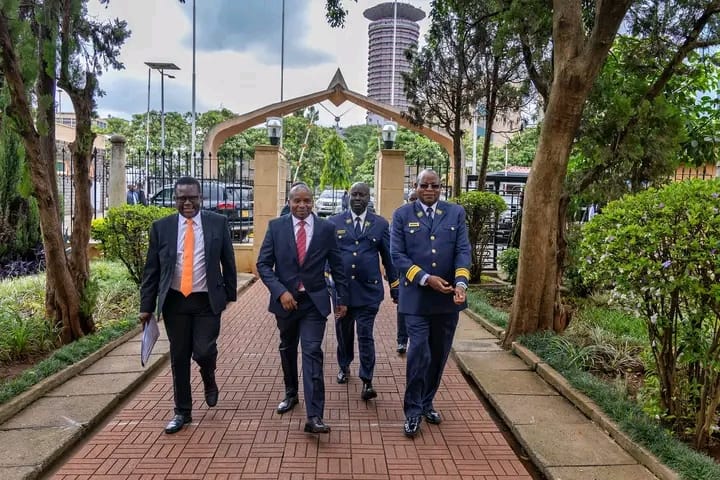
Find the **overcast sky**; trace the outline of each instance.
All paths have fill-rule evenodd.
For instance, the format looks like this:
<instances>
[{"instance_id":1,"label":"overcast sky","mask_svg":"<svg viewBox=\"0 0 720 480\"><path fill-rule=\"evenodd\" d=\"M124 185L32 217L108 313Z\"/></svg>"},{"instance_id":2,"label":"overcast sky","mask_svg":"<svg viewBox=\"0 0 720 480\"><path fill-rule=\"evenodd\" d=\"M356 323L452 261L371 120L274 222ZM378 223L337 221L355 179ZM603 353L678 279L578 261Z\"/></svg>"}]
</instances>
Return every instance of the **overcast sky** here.
<instances>
[{"instance_id":1,"label":"overcast sky","mask_svg":"<svg viewBox=\"0 0 720 480\"><path fill-rule=\"evenodd\" d=\"M197 91L196 108L198 112L225 107L240 114L280 100L281 0L198 0L197 5ZM175 79L165 79L165 111L191 112L192 72L192 0L183 5L176 0L113 0L108 8L100 7L96 1L89 2L92 14L99 17L120 18L127 21L132 34L122 49L121 59L125 65L125 70L108 72L100 78L100 86L107 94L98 100L98 112L102 118L109 115L129 118L132 114L146 112L148 71L144 61L173 62L182 69L174 73ZM284 98L288 99L325 89L337 68L341 69L349 88L364 94L367 90L367 32L369 21L363 17L363 11L382 0L346 0L349 15L345 29L333 29L326 24L324 6L325 0L286 0ZM334 115L342 115L341 126L365 123L365 110L347 103L337 107L328 102L323 102L332 115L320 106L321 124L332 125ZM151 80L151 109L160 110L160 75L154 71ZM430 0L403 0L428 12ZM427 18L421 22L421 41L427 26ZM67 109L70 101L64 95L62 108Z\"/></svg>"}]
</instances>

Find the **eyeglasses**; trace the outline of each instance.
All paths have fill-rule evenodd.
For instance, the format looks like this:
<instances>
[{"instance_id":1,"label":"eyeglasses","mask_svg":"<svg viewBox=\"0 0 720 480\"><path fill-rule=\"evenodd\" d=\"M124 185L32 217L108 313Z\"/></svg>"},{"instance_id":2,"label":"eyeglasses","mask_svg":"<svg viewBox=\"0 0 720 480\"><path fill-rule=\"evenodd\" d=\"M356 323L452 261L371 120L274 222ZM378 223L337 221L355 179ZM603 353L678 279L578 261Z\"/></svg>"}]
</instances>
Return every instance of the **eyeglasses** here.
<instances>
[{"instance_id":1,"label":"eyeglasses","mask_svg":"<svg viewBox=\"0 0 720 480\"><path fill-rule=\"evenodd\" d=\"M440 185L435 183L430 184L426 183L421 183L418 185L420 189L427 189L438 190L440 187Z\"/></svg>"},{"instance_id":2,"label":"eyeglasses","mask_svg":"<svg viewBox=\"0 0 720 480\"><path fill-rule=\"evenodd\" d=\"M198 201L200 197L198 196L178 196L176 197L175 198L176 202L185 204L184 203L188 201L192 203L194 203Z\"/></svg>"}]
</instances>

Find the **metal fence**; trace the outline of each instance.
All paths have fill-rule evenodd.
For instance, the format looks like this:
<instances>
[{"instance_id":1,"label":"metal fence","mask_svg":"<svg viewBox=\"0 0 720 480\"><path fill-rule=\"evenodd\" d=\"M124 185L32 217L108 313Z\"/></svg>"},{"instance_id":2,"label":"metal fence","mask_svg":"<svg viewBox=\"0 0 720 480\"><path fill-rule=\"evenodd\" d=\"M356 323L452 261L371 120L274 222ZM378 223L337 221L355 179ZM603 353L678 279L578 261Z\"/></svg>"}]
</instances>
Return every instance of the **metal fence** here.
<instances>
[{"instance_id":1,"label":"metal fence","mask_svg":"<svg viewBox=\"0 0 720 480\"><path fill-rule=\"evenodd\" d=\"M58 188L61 204L61 226L64 238L68 241L72 232L72 224L74 219L76 207L75 190L73 182L74 174L74 167L70 152L65 142L58 142L56 154L56 168ZM104 150L93 149L90 166L90 200L94 218L102 217L107 207L108 188L109 158Z\"/></svg>"},{"instance_id":2,"label":"metal fence","mask_svg":"<svg viewBox=\"0 0 720 480\"><path fill-rule=\"evenodd\" d=\"M450 172L450 164L448 159L444 159L420 162L419 160L414 164L406 164L405 169L405 201L410 191L414 190L414 185L420 172L425 169L432 169L437 173L441 181L441 198L444 200L452 197L452 180L449 176Z\"/></svg>"},{"instance_id":3,"label":"metal fence","mask_svg":"<svg viewBox=\"0 0 720 480\"><path fill-rule=\"evenodd\" d=\"M254 160L237 157L221 157L210 155L197 154L193 162L189 152L137 152L128 155L126 163L126 182L129 189L132 185L139 194L138 198L148 204L175 208L174 195L174 184L181 176L192 176L198 180L202 187L202 208L228 216L234 242L250 242L253 236L254 191Z\"/></svg>"}]
</instances>

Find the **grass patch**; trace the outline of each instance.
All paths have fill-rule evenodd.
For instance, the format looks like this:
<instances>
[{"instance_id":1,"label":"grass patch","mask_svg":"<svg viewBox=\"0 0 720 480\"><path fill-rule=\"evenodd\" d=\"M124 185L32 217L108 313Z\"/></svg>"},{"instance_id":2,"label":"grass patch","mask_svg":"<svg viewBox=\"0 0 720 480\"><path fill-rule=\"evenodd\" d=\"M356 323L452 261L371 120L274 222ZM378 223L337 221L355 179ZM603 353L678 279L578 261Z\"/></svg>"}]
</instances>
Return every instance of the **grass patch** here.
<instances>
[{"instance_id":1,"label":"grass patch","mask_svg":"<svg viewBox=\"0 0 720 480\"><path fill-rule=\"evenodd\" d=\"M0 365L18 365L36 358L46 358L16 377L0 381L0 405L41 380L82 359L133 328L137 324L136 315L139 298L138 287L131 279L124 265L119 262L95 261L90 264L90 277L82 307L92 313L96 326L96 332L60 349L58 334L51 322L44 318L45 275L41 274L0 281Z\"/></svg>"},{"instance_id":2,"label":"grass patch","mask_svg":"<svg viewBox=\"0 0 720 480\"><path fill-rule=\"evenodd\" d=\"M137 326L137 321L130 317L123 320L114 322L102 327L94 334L86 336L71 344L59 348L48 358L40 362L34 367L24 371L20 376L0 384L0 404L6 403L10 399L27 390L38 382L83 359L113 340L120 337Z\"/></svg>"},{"instance_id":3,"label":"grass patch","mask_svg":"<svg viewBox=\"0 0 720 480\"><path fill-rule=\"evenodd\" d=\"M592 326L599 327L609 332L619 338L626 337L634 340L639 343L648 344L647 328L644 321L632 315L610 308L586 304L581 305L577 313L577 317L574 321Z\"/></svg>"},{"instance_id":4,"label":"grass patch","mask_svg":"<svg viewBox=\"0 0 720 480\"><path fill-rule=\"evenodd\" d=\"M470 288L467 293L467 300L470 309L495 325L504 328L506 328L508 324L508 314L497 310L490 306L487 300L485 293L481 290L474 288Z\"/></svg>"},{"instance_id":5,"label":"grass patch","mask_svg":"<svg viewBox=\"0 0 720 480\"><path fill-rule=\"evenodd\" d=\"M519 341L535 353L565 377L572 386L585 394L598 404L602 410L616 422L622 431L629 435L634 441L651 451L666 465L679 473L681 478L689 480L720 480L720 466L709 457L692 449L686 444L675 438L655 420L647 415L638 404L629 398L624 390L606 382L574 366L572 359L561 349L556 348L557 342L552 340L558 336L550 332L544 332L521 337Z\"/></svg>"}]
</instances>

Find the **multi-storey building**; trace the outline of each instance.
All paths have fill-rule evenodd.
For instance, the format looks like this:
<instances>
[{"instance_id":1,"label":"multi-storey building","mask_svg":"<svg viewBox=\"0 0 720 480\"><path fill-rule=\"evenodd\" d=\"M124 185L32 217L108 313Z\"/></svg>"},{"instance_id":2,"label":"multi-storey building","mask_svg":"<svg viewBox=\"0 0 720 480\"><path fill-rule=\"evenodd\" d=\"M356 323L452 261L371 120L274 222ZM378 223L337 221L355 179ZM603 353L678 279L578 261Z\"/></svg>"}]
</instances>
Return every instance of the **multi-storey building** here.
<instances>
[{"instance_id":1,"label":"multi-storey building","mask_svg":"<svg viewBox=\"0 0 720 480\"><path fill-rule=\"evenodd\" d=\"M364 11L364 16L371 21L368 29L369 39L368 62L368 97L381 102L392 105L403 111L407 111L408 103L404 88L402 73L409 71L410 66L405 56L405 52L409 47L417 47L420 29L418 22L424 18L425 14L422 10L407 3L385 2L370 8ZM382 124L384 119L375 114L368 113L367 120L369 124ZM393 58L395 66L393 79Z\"/></svg>"}]
</instances>

